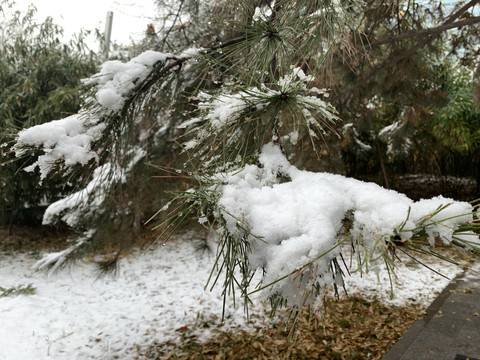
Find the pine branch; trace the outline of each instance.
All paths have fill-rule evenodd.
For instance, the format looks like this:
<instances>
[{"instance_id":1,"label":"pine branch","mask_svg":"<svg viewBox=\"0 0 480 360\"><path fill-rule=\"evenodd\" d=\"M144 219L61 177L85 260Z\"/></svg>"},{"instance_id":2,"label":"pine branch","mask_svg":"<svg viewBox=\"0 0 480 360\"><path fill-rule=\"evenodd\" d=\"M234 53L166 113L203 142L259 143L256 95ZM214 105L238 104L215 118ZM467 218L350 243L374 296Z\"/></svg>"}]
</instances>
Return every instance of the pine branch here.
<instances>
[{"instance_id":1,"label":"pine branch","mask_svg":"<svg viewBox=\"0 0 480 360\"><path fill-rule=\"evenodd\" d=\"M164 66L161 70L155 73L157 70L154 66L154 70L152 72L153 76L145 82L144 83L140 83L134 94L126 100L120 114L124 115L132 104L143 94L149 91L151 87L155 85L162 77L173 69L178 68L176 71L180 71L184 62L191 59L190 57L182 57L178 58L174 57L169 57L171 58L167 58L167 63L170 59L174 61Z\"/></svg>"},{"instance_id":2,"label":"pine branch","mask_svg":"<svg viewBox=\"0 0 480 360\"><path fill-rule=\"evenodd\" d=\"M171 57L167 58L167 61L173 61L166 65L158 71L155 66L151 74L153 74L146 82L139 84L139 85L135 92L130 98L126 100L120 114L124 115L128 110L133 103L142 95L147 92L165 75L172 70L176 68L175 72L179 72L185 62L191 59L191 57L186 56L184 57ZM238 43L245 40L245 36L241 36L220 44L212 46L204 52L207 54L218 50Z\"/></svg>"}]
</instances>

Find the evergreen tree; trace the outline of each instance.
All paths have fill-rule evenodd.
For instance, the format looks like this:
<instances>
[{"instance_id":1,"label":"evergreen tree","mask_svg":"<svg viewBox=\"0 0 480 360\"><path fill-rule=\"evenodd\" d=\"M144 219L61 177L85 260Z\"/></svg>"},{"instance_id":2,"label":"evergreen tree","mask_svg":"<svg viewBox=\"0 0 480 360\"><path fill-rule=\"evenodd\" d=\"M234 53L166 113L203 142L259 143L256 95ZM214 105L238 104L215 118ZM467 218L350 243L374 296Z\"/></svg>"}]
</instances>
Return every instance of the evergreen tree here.
<instances>
[{"instance_id":1,"label":"evergreen tree","mask_svg":"<svg viewBox=\"0 0 480 360\"><path fill-rule=\"evenodd\" d=\"M450 246L478 253L478 238L475 234L474 209L470 204L454 202L441 198L415 203L399 194L393 194L378 187L335 175L306 172L295 166L295 157L307 153L321 154L322 140L329 133L336 133L340 116L329 101L329 93L316 78L323 70L334 49L352 47L348 33L360 6L354 1L309 0L239 1L229 4L219 1L201 2L179 1L174 16L160 32L150 29L149 36L159 36L159 51L148 50L126 62L108 61L101 66L100 72L86 82L88 96L80 112L65 119L20 131L14 149L18 157L39 149L41 154L28 170L39 168L41 179L57 172L85 178L85 188L72 197L51 205L45 214L44 223L60 218L86 232L73 247L41 261L40 267L50 266L91 248L105 235L105 225L99 226L95 221L127 219L134 224L132 209L140 198L129 196L128 184L138 180L144 164L154 162L167 145L178 157L173 170L162 164L156 166L188 184L188 190L176 192L172 201L160 209L167 214L160 237L165 238L185 220L193 216L218 235L217 266L212 271L211 284L218 284L222 272L225 297L238 286L247 304L253 273L263 271L264 277L258 288L265 290L275 308L286 303L295 310L318 299L325 285L342 285L341 244L349 240L357 253L360 272L382 260L390 272L394 267L395 251L423 252L433 256L437 236ZM194 4L209 21L193 24L189 34L183 10ZM129 244L128 238L120 234L119 251ZM171 140L172 136L182 145L176 151ZM228 17L215 20L220 11Z\"/></svg>"}]
</instances>

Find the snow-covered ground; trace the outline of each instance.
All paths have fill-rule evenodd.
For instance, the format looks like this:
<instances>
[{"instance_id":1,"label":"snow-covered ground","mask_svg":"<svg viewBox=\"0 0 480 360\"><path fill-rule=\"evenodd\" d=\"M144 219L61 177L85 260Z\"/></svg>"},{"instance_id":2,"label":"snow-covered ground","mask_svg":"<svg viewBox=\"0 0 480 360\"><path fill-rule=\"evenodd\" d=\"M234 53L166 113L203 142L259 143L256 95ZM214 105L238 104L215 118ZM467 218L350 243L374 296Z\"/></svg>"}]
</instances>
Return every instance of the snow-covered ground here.
<instances>
[{"instance_id":1,"label":"snow-covered ground","mask_svg":"<svg viewBox=\"0 0 480 360\"><path fill-rule=\"evenodd\" d=\"M136 346L147 346L155 342L174 341L181 335L179 330L187 326L202 339L208 338L216 327L214 322L220 325L222 306L221 288L217 287L211 292L203 290L215 257L211 253L199 251L195 234L191 234L169 242L145 254L139 252L121 261L120 269L116 278L106 277L99 279L91 264L81 263L52 275L33 271L32 267L37 260L25 254L13 256L0 254L0 286L4 288L32 283L36 290L35 294L0 297L0 359L10 360L53 359L133 359L136 353ZM375 273L355 274L346 278L348 293L375 296L385 302L399 305L413 303L427 306L449 282L430 271L406 261L399 265L394 299L390 299L390 287L387 273L380 274L380 284ZM269 321L265 315L262 306L253 307L251 311L253 322L247 323L240 303L237 309L229 308L223 329L267 325ZM441 270L447 276L454 277L460 270L450 265L435 265L437 270ZM214 324L209 329L201 326L195 330L193 324L202 324L207 320Z\"/></svg>"}]
</instances>

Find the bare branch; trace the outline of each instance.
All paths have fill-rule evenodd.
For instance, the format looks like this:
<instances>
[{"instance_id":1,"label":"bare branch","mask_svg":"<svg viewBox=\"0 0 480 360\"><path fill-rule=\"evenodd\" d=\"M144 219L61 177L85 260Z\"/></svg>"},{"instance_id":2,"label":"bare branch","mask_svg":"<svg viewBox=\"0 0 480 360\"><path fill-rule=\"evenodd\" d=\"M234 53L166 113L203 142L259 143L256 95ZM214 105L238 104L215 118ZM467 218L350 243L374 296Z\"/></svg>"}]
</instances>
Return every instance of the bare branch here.
<instances>
[{"instance_id":1,"label":"bare branch","mask_svg":"<svg viewBox=\"0 0 480 360\"><path fill-rule=\"evenodd\" d=\"M475 17L471 17L462 21L447 24L446 23L437 27L428 29L416 30L404 33L399 35L384 39L373 42L368 45L368 49L372 49L381 45L394 42L403 40L415 37L420 37L427 36L440 33L447 30L454 28L458 28L463 26L472 25L480 22L480 16Z\"/></svg>"},{"instance_id":2,"label":"bare branch","mask_svg":"<svg viewBox=\"0 0 480 360\"><path fill-rule=\"evenodd\" d=\"M180 15L182 8L184 4L184 0L181 0L175 16L175 18L172 24L165 35L163 40L162 51L164 47L168 37L173 28L174 28L177 21L180 17Z\"/></svg>"}]
</instances>

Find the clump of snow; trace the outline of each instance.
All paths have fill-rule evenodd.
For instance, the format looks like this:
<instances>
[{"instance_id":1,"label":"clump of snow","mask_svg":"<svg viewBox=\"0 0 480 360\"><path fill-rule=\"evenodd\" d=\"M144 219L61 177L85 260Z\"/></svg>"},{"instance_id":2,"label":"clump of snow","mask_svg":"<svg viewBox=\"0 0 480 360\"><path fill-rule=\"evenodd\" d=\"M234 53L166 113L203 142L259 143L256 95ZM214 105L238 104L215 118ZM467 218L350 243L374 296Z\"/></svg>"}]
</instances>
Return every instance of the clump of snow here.
<instances>
[{"instance_id":1,"label":"clump of snow","mask_svg":"<svg viewBox=\"0 0 480 360\"><path fill-rule=\"evenodd\" d=\"M106 125L95 119L85 120L80 113L60 120L53 121L26 129L19 132L15 147L16 157L21 157L27 152L27 148L32 146L43 150L44 154L39 156L37 161L23 170L28 171L34 171L37 166L40 170L40 178L44 179L52 169L55 164L61 161L67 166L72 166L76 164L86 165L91 159L98 159L97 153L91 150L91 143L101 135Z\"/></svg>"},{"instance_id":2,"label":"clump of snow","mask_svg":"<svg viewBox=\"0 0 480 360\"><path fill-rule=\"evenodd\" d=\"M206 49L204 48L199 48L193 47L185 50L181 53L179 57L184 58L192 58L200 55L206 51Z\"/></svg>"},{"instance_id":3,"label":"clump of snow","mask_svg":"<svg viewBox=\"0 0 480 360\"><path fill-rule=\"evenodd\" d=\"M278 85L279 84L283 91L288 91L288 89L294 85L298 86L299 85L304 89L306 89L306 84L307 84L315 79L312 75L307 76L304 72L300 67L292 68L292 73L287 75L282 78L278 80Z\"/></svg>"},{"instance_id":4,"label":"clump of snow","mask_svg":"<svg viewBox=\"0 0 480 360\"><path fill-rule=\"evenodd\" d=\"M221 185L216 187L221 215L226 221L226 230L238 238L248 237L252 251L248 262L252 270L261 269L265 272L263 284L271 284L266 290L266 295L278 294L294 303L300 285L292 279L297 270L311 261L314 268L310 274L307 270L300 284L302 288L319 286L323 287L339 281L337 274L331 269L331 261L340 254L339 235L343 229L343 220L349 216L352 223L350 232L353 240L358 240L362 245L362 258L374 263L375 257L386 251L389 242L397 235L405 242L423 227L431 238L439 237L446 243L452 242L453 230L473 219L473 209L470 204L440 197L414 202L403 194L369 183L333 174L302 171L291 165L282 153L278 145L266 144L259 158L260 166L248 165L239 171L218 175ZM279 175L290 180L279 183ZM244 229L250 229L246 235Z\"/></svg>"},{"instance_id":5,"label":"clump of snow","mask_svg":"<svg viewBox=\"0 0 480 360\"><path fill-rule=\"evenodd\" d=\"M213 98L211 102L203 102L199 104L199 109L208 111L206 118L214 128L219 128L223 125L229 122L235 121L239 115L248 105L249 100L253 100L251 95L243 92L231 95L221 95L215 98Z\"/></svg>"},{"instance_id":6,"label":"clump of snow","mask_svg":"<svg viewBox=\"0 0 480 360\"><path fill-rule=\"evenodd\" d=\"M296 145L298 143L299 133L296 129L295 131L293 131L289 134L287 135L287 139L289 140L292 145Z\"/></svg>"},{"instance_id":7,"label":"clump of snow","mask_svg":"<svg viewBox=\"0 0 480 360\"><path fill-rule=\"evenodd\" d=\"M108 61L103 64L99 73L84 81L87 84L92 84L96 86L96 99L100 105L109 111L114 112L121 110L128 94L141 82L148 76L151 71L153 66L158 63L165 63L167 59L173 57L173 55L154 51L147 51L125 63L117 60Z\"/></svg>"},{"instance_id":8,"label":"clump of snow","mask_svg":"<svg viewBox=\"0 0 480 360\"><path fill-rule=\"evenodd\" d=\"M260 8L261 7L256 7L255 10L252 20L255 22L260 21L267 21L272 14L272 10L270 7L266 7Z\"/></svg>"}]
</instances>

